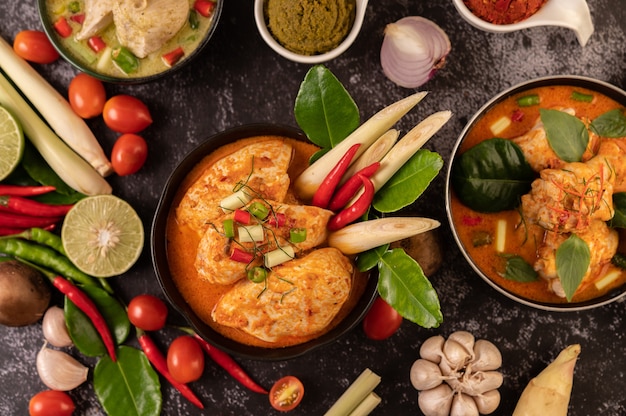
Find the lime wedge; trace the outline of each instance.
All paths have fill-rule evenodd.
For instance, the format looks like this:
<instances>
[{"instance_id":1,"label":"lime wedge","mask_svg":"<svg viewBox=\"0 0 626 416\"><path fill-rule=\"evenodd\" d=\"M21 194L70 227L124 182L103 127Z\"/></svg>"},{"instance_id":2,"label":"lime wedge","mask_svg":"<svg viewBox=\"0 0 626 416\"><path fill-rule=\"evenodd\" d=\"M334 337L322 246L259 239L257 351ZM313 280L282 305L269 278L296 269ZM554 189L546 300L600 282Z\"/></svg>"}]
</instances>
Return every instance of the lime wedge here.
<instances>
[{"instance_id":1,"label":"lime wedge","mask_svg":"<svg viewBox=\"0 0 626 416\"><path fill-rule=\"evenodd\" d=\"M0 157L0 180L5 179L17 166L21 160L25 145L23 132L21 126L15 117L6 109L0 106L0 149L2 149Z\"/></svg>"},{"instance_id":2,"label":"lime wedge","mask_svg":"<svg viewBox=\"0 0 626 416\"><path fill-rule=\"evenodd\" d=\"M125 201L113 195L98 195L84 198L75 204L65 217L61 232L63 246L69 259L84 273L97 277L107 277L121 275L132 267L139 257L142 251L144 243L144 231L142 223L135 210Z\"/></svg>"}]
</instances>

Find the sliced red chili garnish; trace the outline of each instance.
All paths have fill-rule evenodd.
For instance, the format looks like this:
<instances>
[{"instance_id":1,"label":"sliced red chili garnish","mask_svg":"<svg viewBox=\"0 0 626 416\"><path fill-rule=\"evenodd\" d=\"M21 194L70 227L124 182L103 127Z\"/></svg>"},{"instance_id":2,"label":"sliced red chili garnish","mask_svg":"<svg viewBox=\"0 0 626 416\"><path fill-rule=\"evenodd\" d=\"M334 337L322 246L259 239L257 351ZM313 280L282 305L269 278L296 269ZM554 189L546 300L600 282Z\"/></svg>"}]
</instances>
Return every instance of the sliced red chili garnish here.
<instances>
[{"instance_id":1,"label":"sliced red chili garnish","mask_svg":"<svg viewBox=\"0 0 626 416\"><path fill-rule=\"evenodd\" d=\"M196 0L194 3L194 9L200 14L204 17L210 17L212 14L215 7L215 3L213 1L203 0Z\"/></svg>"},{"instance_id":2,"label":"sliced red chili garnish","mask_svg":"<svg viewBox=\"0 0 626 416\"><path fill-rule=\"evenodd\" d=\"M88 39L88 44L93 51L97 53L99 52L106 47L106 44L102 38L98 36L93 36Z\"/></svg>"},{"instance_id":3,"label":"sliced red chili garnish","mask_svg":"<svg viewBox=\"0 0 626 416\"><path fill-rule=\"evenodd\" d=\"M162 54L162 59L165 64L169 67L171 67L175 65L184 55L184 51L183 49L180 45L179 47L163 55Z\"/></svg>"},{"instance_id":4,"label":"sliced red chili garnish","mask_svg":"<svg viewBox=\"0 0 626 416\"><path fill-rule=\"evenodd\" d=\"M62 16L53 23L54 28L60 36L64 38L69 37L72 33L72 29L68 22L66 18Z\"/></svg>"},{"instance_id":5,"label":"sliced red chili garnish","mask_svg":"<svg viewBox=\"0 0 626 416\"><path fill-rule=\"evenodd\" d=\"M234 248L233 248L230 255L230 259L237 262L244 263L249 263L254 259L254 255L251 253L236 247Z\"/></svg>"}]
</instances>

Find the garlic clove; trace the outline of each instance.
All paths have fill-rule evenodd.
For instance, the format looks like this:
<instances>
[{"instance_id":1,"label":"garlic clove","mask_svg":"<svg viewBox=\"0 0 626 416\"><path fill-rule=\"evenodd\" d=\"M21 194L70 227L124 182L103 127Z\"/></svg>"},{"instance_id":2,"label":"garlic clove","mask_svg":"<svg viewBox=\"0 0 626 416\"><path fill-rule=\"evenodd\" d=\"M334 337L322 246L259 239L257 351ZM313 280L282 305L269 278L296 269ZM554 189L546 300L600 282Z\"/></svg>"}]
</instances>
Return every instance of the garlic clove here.
<instances>
[{"instance_id":1,"label":"garlic clove","mask_svg":"<svg viewBox=\"0 0 626 416\"><path fill-rule=\"evenodd\" d=\"M476 341L473 348L475 357L472 363L472 368L476 371L484 371L495 370L501 367L502 363L502 356L498 348L491 342L487 340L481 339Z\"/></svg>"},{"instance_id":2,"label":"garlic clove","mask_svg":"<svg viewBox=\"0 0 626 416\"><path fill-rule=\"evenodd\" d=\"M72 341L67 328L63 309L57 306L53 306L48 309L44 315L42 323L42 329L44 337L50 344L56 347L66 347L72 345Z\"/></svg>"},{"instance_id":3,"label":"garlic clove","mask_svg":"<svg viewBox=\"0 0 626 416\"><path fill-rule=\"evenodd\" d=\"M493 413L498 407L500 403L501 396L498 390L494 389L473 397L476 403L478 410L480 414L487 415Z\"/></svg>"},{"instance_id":4,"label":"garlic clove","mask_svg":"<svg viewBox=\"0 0 626 416\"><path fill-rule=\"evenodd\" d=\"M413 364L410 371L410 379L414 388L418 390L427 390L436 387L441 384L443 379L441 370L439 366L431 361L424 359L418 359Z\"/></svg>"},{"instance_id":5,"label":"garlic clove","mask_svg":"<svg viewBox=\"0 0 626 416\"><path fill-rule=\"evenodd\" d=\"M452 416L479 416L479 412L476 403L472 397L463 393L458 393L453 398L449 415Z\"/></svg>"},{"instance_id":6,"label":"garlic clove","mask_svg":"<svg viewBox=\"0 0 626 416\"><path fill-rule=\"evenodd\" d=\"M52 390L67 391L72 390L87 380L88 368L66 353L61 351L48 348L46 342L37 354L36 361L36 365L37 371L43 383Z\"/></svg>"},{"instance_id":7,"label":"garlic clove","mask_svg":"<svg viewBox=\"0 0 626 416\"><path fill-rule=\"evenodd\" d=\"M450 411L454 394L452 390L447 384L444 383L432 389L420 391L418 397L418 405L420 409L424 414L424 416L449 416Z\"/></svg>"},{"instance_id":8,"label":"garlic clove","mask_svg":"<svg viewBox=\"0 0 626 416\"><path fill-rule=\"evenodd\" d=\"M444 357L447 361L452 369L457 371L465 367L473 358L473 350L469 349L469 351L466 346L457 341L453 339L448 338L445 342L443 348Z\"/></svg>"},{"instance_id":9,"label":"garlic clove","mask_svg":"<svg viewBox=\"0 0 626 416\"><path fill-rule=\"evenodd\" d=\"M445 341L444 337L440 335L436 335L429 338L421 345L419 353L421 357L430 361L434 363L439 364L441 360L443 353L443 346Z\"/></svg>"},{"instance_id":10,"label":"garlic clove","mask_svg":"<svg viewBox=\"0 0 626 416\"><path fill-rule=\"evenodd\" d=\"M473 352L473 348L475 343L475 337L470 332L464 331L455 331L448 336L448 340L455 341L459 343L469 352Z\"/></svg>"},{"instance_id":11,"label":"garlic clove","mask_svg":"<svg viewBox=\"0 0 626 416\"><path fill-rule=\"evenodd\" d=\"M483 394L491 390L497 389L503 384L503 375L497 371L487 371L485 372L473 372L469 374L469 376L463 378L461 385L461 388L463 392L473 396Z\"/></svg>"}]
</instances>

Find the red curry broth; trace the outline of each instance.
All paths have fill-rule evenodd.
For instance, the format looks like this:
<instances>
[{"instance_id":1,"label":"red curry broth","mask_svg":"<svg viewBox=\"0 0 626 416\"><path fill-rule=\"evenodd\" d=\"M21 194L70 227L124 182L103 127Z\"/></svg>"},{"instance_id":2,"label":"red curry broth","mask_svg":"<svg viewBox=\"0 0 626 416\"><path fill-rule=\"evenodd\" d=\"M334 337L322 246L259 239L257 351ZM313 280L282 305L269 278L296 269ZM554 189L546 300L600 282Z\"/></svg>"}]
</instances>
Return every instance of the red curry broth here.
<instances>
[{"instance_id":1,"label":"red curry broth","mask_svg":"<svg viewBox=\"0 0 626 416\"><path fill-rule=\"evenodd\" d=\"M521 255L531 266L537 260L536 247L543 237L543 229L537 226L521 226L522 220L519 213L515 210L492 213L477 212L463 205L451 191L450 210L457 234L465 249L477 267L490 279L499 286L522 298L547 303L565 303L566 299L557 296L548 290L547 282L540 278L536 282L526 283L515 282L502 277L506 263L506 258L497 252L493 243L474 247L473 239L477 232L486 232L494 236L498 220L505 219L507 224L505 253ZM615 101L597 92L582 88L569 86L547 86L525 91L507 98L490 109L468 132L459 149L459 154L483 141L494 137L489 127L502 116L509 116L520 111L524 114L520 121L515 121L502 133L497 137L509 139L522 135L532 128L539 116L539 108L570 107L575 109L577 117L591 120L612 109L624 107ZM572 302L581 302L601 296L614 288L626 283L626 273L623 273L609 286L599 292L593 284L583 284L573 297ZM540 97L540 105L521 107L515 102L518 98L537 93ZM593 102L575 101L571 97L573 91L594 96ZM620 229L620 252L626 252L626 237ZM596 278L600 278L610 271L620 269L608 264Z\"/></svg>"}]
</instances>

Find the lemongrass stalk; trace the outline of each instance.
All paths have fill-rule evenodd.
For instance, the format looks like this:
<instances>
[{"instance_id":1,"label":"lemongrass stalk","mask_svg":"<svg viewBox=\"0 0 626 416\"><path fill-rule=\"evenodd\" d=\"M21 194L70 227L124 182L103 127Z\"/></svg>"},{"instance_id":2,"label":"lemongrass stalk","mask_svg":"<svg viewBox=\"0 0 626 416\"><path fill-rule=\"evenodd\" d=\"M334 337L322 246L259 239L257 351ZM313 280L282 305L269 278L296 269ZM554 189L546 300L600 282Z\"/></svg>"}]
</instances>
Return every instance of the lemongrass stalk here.
<instances>
[{"instance_id":1,"label":"lemongrass stalk","mask_svg":"<svg viewBox=\"0 0 626 416\"><path fill-rule=\"evenodd\" d=\"M345 173L342 179L341 183L343 183L361 169L381 160L395 144L399 136L399 131L395 129L391 129L386 132L367 149L363 153L349 168Z\"/></svg>"},{"instance_id":2,"label":"lemongrass stalk","mask_svg":"<svg viewBox=\"0 0 626 416\"><path fill-rule=\"evenodd\" d=\"M350 416L366 416L370 414L380 403L381 399L375 392L371 392L371 393L367 395L363 401L348 415Z\"/></svg>"},{"instance_id":3,"label":"lemongrass stalk","mask_svg":"<svg viewBox=\"0 0 626 416\"><path fill-rule=\"evenodd\" d=\"M376 247L410 237L436 228L440 226L439 221L433 219L417 217L386 217L355 223L347 226L337 231L330 233L328 237L328 245L337 248L343 253L348 255L360 253Z\"/></svg>"},{"instance_id":4,"label":"lemongrass stalk","mask_svg":"<svg viewBox=\"0 0 626 416\"><path fill-rule=\"evenodd\" d=\"M333 169L349 148L358 143L362 144L355 156L355 160L384 133L403 116L425 97L426 92L418 92L386 107L374 115L338 144L300 174L294 183L294 188L298 196L305 200L310 200L329 172Z\"/></svg>"},{"instance_id":5,"label":"lemongrass stalk","mask_svg":"<svg viewBox=\"0 0 626 416\"><path fill-rule=\"evenodd\" d=\"M359 405L374 389L380 382L380 377L369 369L366 368L352 384L348 388L325 414L325 416L343 416L350 415L350 412L354 411Z\"/></svg>"},{"instance_id":6,"label":"lemongrass stalk","mask_svg":"<svg viewBox=\"0 0 626 416\"><path fill-rule=\"evenodd\" d=\"M595 287L599 290L603 290L618 279L622 272L621 270L613 270L605 275L594 283Z\"/></svg>"},{"instance_id":7,"label":"lemongrass stalk","mask_svg":"<svg viewBox=\"0 0 626 416\"><path fill-rule=\"evenodd\" d=\"M91 165L103 176L107 176L113 172L112 167L101 146L86 122L73 111L68 101L37 72L30 64L16 54L13 49L4 39L0 37L0 66L32 104L60 138Z\"/></svg>"},{"instance_id":8,"label":"lemongrass stalk","mask_svg":"<svg viewBox=\"0 0 626 416\"><path fill-rule=\"evenodd\" d=\"M504 252L506 247L506 237L507 221L502 219L497 221L496 228L496 239L495 237L496 245L496 251L500 253Z\"/></svg>"},{"instance_id":9,"label":"lemongrass stalk","mask_svg":"<svg viewBox=\"0 0 626 416\"><path fill-rule=\"evenodd\" d=\"M0 72L0 103L12 112L18 119L25 134L49 165L66 184L75 190L87 195L109 194L113 191L108 183L97 171L63 142L43 121L5 77Z\"/></svg>"}]
</instances>

